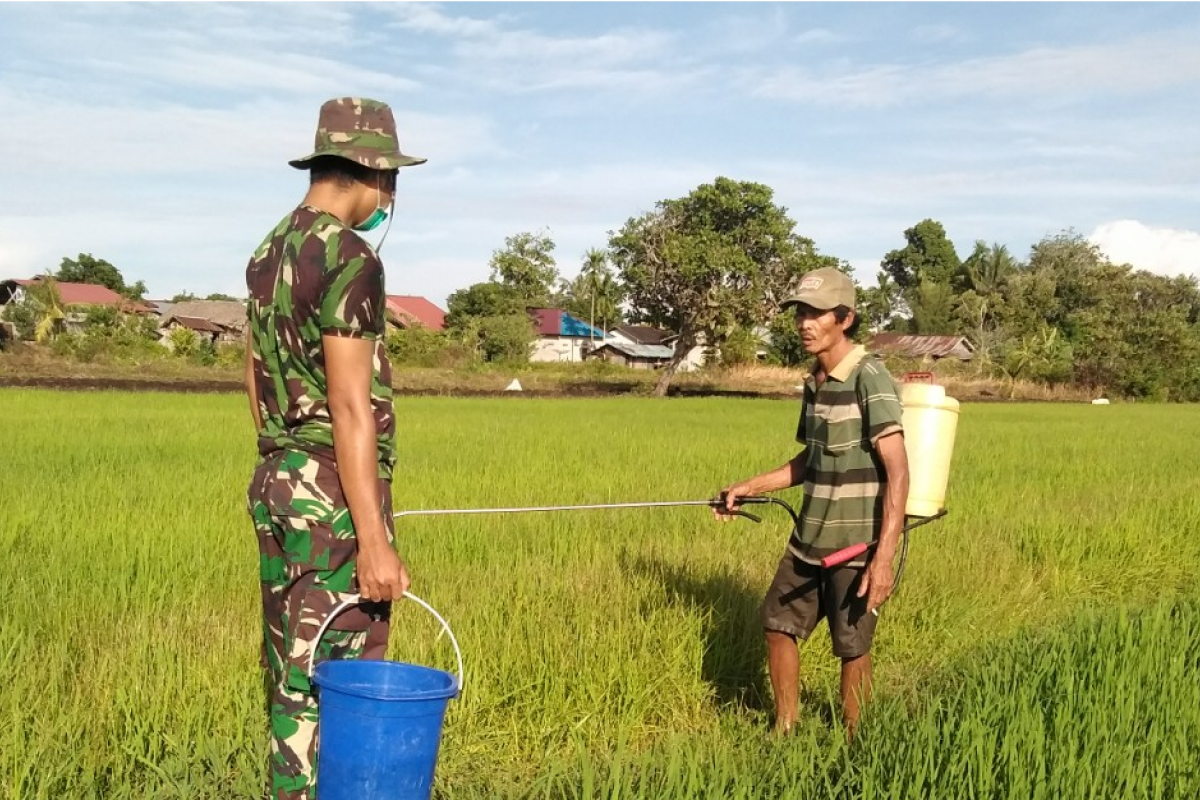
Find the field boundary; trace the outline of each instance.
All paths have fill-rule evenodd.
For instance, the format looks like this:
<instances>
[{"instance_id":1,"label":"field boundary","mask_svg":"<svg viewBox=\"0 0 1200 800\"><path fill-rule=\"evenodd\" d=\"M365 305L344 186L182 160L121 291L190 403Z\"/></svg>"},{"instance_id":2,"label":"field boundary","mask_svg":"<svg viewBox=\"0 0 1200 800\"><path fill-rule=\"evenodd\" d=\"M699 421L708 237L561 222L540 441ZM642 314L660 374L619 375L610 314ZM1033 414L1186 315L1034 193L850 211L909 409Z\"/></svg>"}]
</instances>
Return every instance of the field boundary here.
<instances>
[{"instance_id":1,"label":"field boundary","mask_svg":"<svg viewBox=\"0 0 1200 800\"><path fill-rule=\"evenodd\" d=\"M245 387L240 382L227 380L159 379L137 379L90 377L0 376L0 388L33 388L66 391L152 391L172 393L212 394L241 393ZM590 398L643 395L632 385L597 382L585 385L563 385L555 389L527 389L512 391L466 387L418 388L394 387L396 396L444 397L491 397ZM723 389L688 386L673 386L667 394L671 397L726 397L781 400L798 400L799 393Z\"/></svg>"}]
</instances>

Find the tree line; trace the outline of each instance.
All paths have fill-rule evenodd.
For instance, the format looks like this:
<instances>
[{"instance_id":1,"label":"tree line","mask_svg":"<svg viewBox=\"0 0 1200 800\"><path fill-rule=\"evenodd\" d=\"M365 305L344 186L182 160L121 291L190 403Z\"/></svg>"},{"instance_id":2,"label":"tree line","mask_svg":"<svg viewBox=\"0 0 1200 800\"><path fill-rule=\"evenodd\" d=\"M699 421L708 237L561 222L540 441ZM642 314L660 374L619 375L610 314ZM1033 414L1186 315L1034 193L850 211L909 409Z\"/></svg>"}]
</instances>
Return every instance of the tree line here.
<instances>
[{"instance_id":1,"label":"tree line","mask_svg":"<svg viewBox=\"0 0 1200 800\"><path fill-rule=\"evenodd\" d=\"M672 360L662 368L656 390L663 394L687 353L697 345L710 348L726 366L753 360L765 329L770 362L794 367L807 361L792 319L778 308L806 272L831 265L854 277L848 262L818 251L766 185L720 177L680 198L666 199L608 234L606 244L583 253L575 278L562 277L549 231L515 233L491 254L489 279L451 293L444 333L416 329L396 332L388 342L394 358L410 364L435 359L449 351L472 361L527 361L534 334L527 308L555 306L605 331L623 323L651 325L677 333ZM904 231L905 245L883 255L874 286L859 286L864 337L879 331L966 336L976 350L972 368L980 377L1074 385L1112 396L1190 401L1200 399L1200 291L1192 276L1167 277L1112 262L1094 245L1072 230L1042 238L1022 260L1001 244L978 241L962 259L940 222L926 218ZM144 283L129 285L110 263L83 254L63 261L56 279L101 284L133 300L144 297ZM53 302L30 290L26 301L34 306ZM37 327L35 308L19 327ZM198 299L184 292L172 300ZM218 293L205 299L234 299Z\"/></svg>"},{"instance_id":2,"label":"tree line","mask_svg":"<svg viewBox=\"0 0 1200 800\"><path fill-rule=\"evenodd\" d=\"M1096 246L1071 229L1035 242L1024 261L1012 255L1004 245L977 240L967 258L960 259L941 224L928 218L905 231L906 245L883 256L876 286L866 291L864 310L870 323L879 329L924 334L964 334L975 347L975 367L981 374L1048 383L1070 383L1100 394L1136 398L1191 401L1200 400L1200 293L1195 276L1165 276L1110 261Z\"/></svg>"}]
</instances>

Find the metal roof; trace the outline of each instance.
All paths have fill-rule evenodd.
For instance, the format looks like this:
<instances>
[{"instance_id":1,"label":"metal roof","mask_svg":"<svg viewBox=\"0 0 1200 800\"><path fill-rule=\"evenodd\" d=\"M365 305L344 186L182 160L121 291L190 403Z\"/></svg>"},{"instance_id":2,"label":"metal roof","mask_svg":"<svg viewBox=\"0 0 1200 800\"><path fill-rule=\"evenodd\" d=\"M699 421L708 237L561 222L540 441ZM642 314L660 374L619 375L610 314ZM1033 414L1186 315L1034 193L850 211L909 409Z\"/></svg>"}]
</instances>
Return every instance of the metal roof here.
<instances>
[{"instance_id":1,"label":"metal roof","mask_svg":"<svg viewBox=\"0 0 1200 800\"><path fill-rule=\"evenodd\" d=\"M536 333L540 336L556 336L604 340L606 333L587 324L561 309L540 307L530 307L526 309L533 321Z\"/></svg>"},{"instance_id":2,"label":"metal roof","mask_svg":"<svg viewBox=\"0 0 1200 800\"><path fill-rule=\"evenodd\" d=\"M632 325L622 325L614 328L613 332L618 333L635 342L642 345L660 345L666 340L674 336L671 332L648 326Z\"/></svg>"},{"instance_id":3,"label":"metal roof","mask_svg":"<svg viewBox=\"0 0 1200 800\"><path fill-rule=\"evenodd\" d=\"M973 355L974 348L966 337L953 335L924 335L879 333L873 336L869 345L869 350L911 356L930 356L936 358L951 356L968 359Z\"/></svg>"},{"instance_id":4,"label":"metal roof","mask_svg":"<svg viewBox=\"0 0 1200 800\"><path fill-rule=\"evenodd\" d=\"M212 333L224 333L226 329L223 327L208 320L193 317L181 316L173 316L171 320L186 328L199 332Z\"/></svg>"},{"instance_id":5,"label":"metal roof","mask_svg":"<svg viewBox=\"0 0 1200 800\"><path fill-rule=\"evenodd\" d=\"M605 348L611 348L627 356L636 358L669 360L675 353L672 347L661 345L650 345L632 344L616 341L610 341L592 351L597 352Z\"/></svg>"}]
</instances>

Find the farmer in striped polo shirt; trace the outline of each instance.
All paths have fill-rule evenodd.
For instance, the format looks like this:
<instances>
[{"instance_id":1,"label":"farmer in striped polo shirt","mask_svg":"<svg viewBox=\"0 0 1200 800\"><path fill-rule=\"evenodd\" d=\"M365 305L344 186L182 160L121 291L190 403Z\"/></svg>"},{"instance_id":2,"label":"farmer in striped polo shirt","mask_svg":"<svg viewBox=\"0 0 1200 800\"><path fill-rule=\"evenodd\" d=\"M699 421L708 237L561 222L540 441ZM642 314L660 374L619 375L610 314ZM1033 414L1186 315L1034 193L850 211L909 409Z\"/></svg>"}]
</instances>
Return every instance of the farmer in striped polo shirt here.
<instances>
[{"instance_id":1,"label":"farmer in striped polo shirt","mask_svg":"<svg viewBox=\"0 0 1200 800\"><path fill-rule=\"evenodd\" d=\"M844 721L851 736L855 732L861 706L871 691L870 649L879 609L891 592L894 580L893 559L901 532L908 489L908 470L897 387L881 361L852 342L860 321L855 309L855 289L849 278L836 268L822 268L806 275L797 293L783 302L783 309L793 308L805 350L816 357L805 385L796 438L805 448L789 463L724 489L727 510L733 511L737 498L803 485L805 493L798 529L794 530L764 602L762 614L768 648L770 676L776 704L776 732L787 733L797 718L799 667L797 639L807 639L823 617L829 621L833 653L842 659L841 690ZM878 545L865 556L828 570L819 566L822 558L842 548L878 540Z\"/></svg>"}]
</instances>

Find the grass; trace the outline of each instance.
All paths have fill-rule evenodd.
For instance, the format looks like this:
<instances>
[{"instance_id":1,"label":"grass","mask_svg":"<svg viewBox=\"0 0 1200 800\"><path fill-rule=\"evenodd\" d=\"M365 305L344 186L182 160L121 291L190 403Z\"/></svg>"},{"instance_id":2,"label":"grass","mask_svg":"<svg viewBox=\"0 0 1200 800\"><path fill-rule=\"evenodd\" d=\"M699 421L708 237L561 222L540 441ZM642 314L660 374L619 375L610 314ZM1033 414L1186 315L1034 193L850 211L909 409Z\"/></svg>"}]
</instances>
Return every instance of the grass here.
<instances>
[{"instance_id":1,"label":"grass","mask_svg":"<svg viewBox=\"0 0 1200 800\"><path fill-rule=\"evenodd\" d=\"M767 510L764 524L716 524L702 508L501 517L410 518L398 534L417 592L449 618L468 658L466 693L448 713L436 791L443 797L645 798L696 797L1191 797L1200 793L1194 742L1200 735L1197 665L1200 475L1189 468L1200 437L1200 409L1184 406L967 405L962 412L947 518L917 531L902 593L886 608L876 641L877 694L859 741L848 751L835 722L836 665L823 630L803 651L805 718L795 739L777 743L765 736L770 702L756 608L788 534L783 515ZM54 392L0 389L0 506L6 599L0 610L0 798L256 798L266 745L257 657L256 549L243 502L255 450L244 400L240 396ZM435 508L704 498L732 480L781 463L794 453L795 403L763 400L526 400L401 398L397 508ZM390 657L451 669L454 657L420 608L399 605Z\"/></svg>"}]
</instances>

